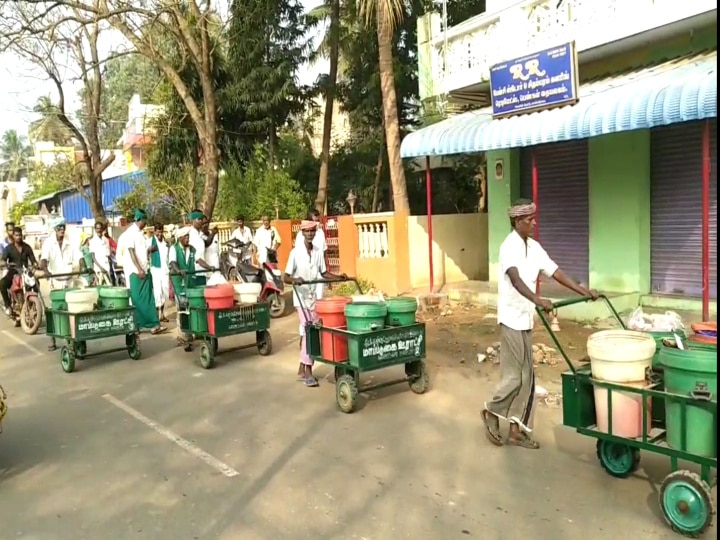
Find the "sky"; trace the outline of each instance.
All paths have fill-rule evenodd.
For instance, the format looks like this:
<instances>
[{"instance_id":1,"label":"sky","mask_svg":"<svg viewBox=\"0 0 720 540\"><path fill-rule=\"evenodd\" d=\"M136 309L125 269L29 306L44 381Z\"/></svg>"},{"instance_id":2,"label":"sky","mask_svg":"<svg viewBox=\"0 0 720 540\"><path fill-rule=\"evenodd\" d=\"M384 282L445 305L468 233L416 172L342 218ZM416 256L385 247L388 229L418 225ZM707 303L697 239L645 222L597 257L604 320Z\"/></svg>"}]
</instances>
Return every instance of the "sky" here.
<instances>
[{"instance_id":1,"label":"sky","mask_svg":"<svg viewBox=\"0 0 720 540\"><path fill-rule=\"evenodd\" d=\"M3 82L0 92L0 133L10 129L15 129L22 135L27 135L27 129L30 122L36 118L31 111L40 96L49 95L56 101L57 97L54 84L35 70L31 69L14 55L4 54L0 56L0 78ZM301 83L309 84L315 81L320 74L328 71L327 61L321 61L314 65L305 65L298 74ZM79 88L68 83L63 87L67 98L75 99L66 107L70 112L79 109L76 97ZM307 12L320 4L323 0L301 0ZM323 29L312 36L315 40Z\"/></svg>"}]
</instances>

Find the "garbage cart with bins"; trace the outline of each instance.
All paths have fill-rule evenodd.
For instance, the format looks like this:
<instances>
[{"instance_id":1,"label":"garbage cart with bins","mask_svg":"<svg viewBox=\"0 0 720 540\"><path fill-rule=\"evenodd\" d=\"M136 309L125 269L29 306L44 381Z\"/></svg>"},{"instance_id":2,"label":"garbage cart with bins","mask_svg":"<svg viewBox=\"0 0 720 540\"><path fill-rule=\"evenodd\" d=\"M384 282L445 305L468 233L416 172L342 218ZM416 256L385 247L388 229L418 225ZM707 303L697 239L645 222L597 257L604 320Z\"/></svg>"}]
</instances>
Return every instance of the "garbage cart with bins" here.
<instances>
[{"instance_id":1,"label":"garbage cart with bins","mask_svg":"<svg viewBox=\"0 0 720 540\"><path fill-rule=\"evenodd\" d=\"M130 304L129 290L122 287L101 286L97 287L60 289L50 291L50 308L46 307L46 332L48 336L66 341L60 350L61 367L67 373L72 373L76 367L76 360L83 360L103 354L125 351L131 359L138 360L141 356L140 342L135 319L135 310ZM125 336L125 346L91 352L88 351L88 341L110 338L118 336Z\"/></svg>"},{"instance_id":2,"label":"garbage cart with bins","mask_svg":"<svg viewBox=\"0 0 720 540\"><path fill-rule=\"evenodd\" d=\"M641 450L669 457L671 472L663 480L659 489L659 504L665 520L673 530L689 537L698 537L711 527L715 513L715 507L711 492L717 469L717 349L698 347L696 343L682 335L663 336L659 341L652 334L628 330L608 299L601 295L619 325L618 329L598 331L588 338L588 362L577 366L569 359L542 310L538 309L540 319L569 368L562 376L562 398L563 424L597 440L596 453L601 465L609 475L619 478L628 477L639 468ZM554 302L553 309L589 301L590 297ZM695 464L699 473L681 466L681 462Z\"/></svg>"},{"instance_id":3,"label":"garbage cart with bins","mask_svg":"<svg viewBox=\"0 0 720 540\"><path fill-rule=\"evenodd\" d=\"M424 394L429 386L429 379L424 360L426 348L425 324L416 322L417 302L415 298L405 297L385 299L378 296L363 295L357 279L307 281L303 285L313 285L319 283L336 283L340 281L353 281L359 294L351 298L335 295L315 301L315 318L300 294L298 297L307 322L305 329L305 343L307 354L314 360L334 367L336 383L336 402L342 412L349 413L355 411L359 392L364 392L402 383L408 383L413 393ZM377 384L360 387L360 374L398 365L404 365L405 377ZM298 285L294 289L298 293Z\"/></svg>"},{"instance_id":4,"label":"garbage cart with bins","mask_svg":"<svg viewBox=\"0 0 720 540\"><path fill-rule=\"evenodd\" d=\"M191 286L194 271L182 274L186 285L184 293L177 296L180 309L180 327L182 332L202 341L199 352L199 360L202 367L208 369L214 367L216 357L220 354L224 354L255 346L261 356L269 356L272 352L272 338L270 332L270 318L269 305L258 300L261 284L232 282L209 286ZM242 334L254 334L255 339L252 343L219 350L219 339Z\"/></svg>"}]
</instances>

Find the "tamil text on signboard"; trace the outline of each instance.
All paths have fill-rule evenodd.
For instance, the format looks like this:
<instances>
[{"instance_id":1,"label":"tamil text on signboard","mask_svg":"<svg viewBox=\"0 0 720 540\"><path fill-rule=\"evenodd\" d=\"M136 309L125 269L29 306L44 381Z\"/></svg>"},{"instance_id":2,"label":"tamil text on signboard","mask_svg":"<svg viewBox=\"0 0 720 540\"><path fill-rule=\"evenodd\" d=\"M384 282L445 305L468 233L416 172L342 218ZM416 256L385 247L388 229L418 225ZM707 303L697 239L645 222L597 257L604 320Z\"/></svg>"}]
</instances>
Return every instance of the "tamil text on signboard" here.
<instances>
[{"instance_id":1,"label":"tamil text on signboard","mask_svg":"<svg viewBox=\"0 0 720 540\"><path fill-rule=\"evenodd\" d=\"M574 43L569 43L520 58L494 65L490 71L490 81L492 100L493 116L498 117L528 112L578 102L576 58Z\"/></svg>"}]
</instances>

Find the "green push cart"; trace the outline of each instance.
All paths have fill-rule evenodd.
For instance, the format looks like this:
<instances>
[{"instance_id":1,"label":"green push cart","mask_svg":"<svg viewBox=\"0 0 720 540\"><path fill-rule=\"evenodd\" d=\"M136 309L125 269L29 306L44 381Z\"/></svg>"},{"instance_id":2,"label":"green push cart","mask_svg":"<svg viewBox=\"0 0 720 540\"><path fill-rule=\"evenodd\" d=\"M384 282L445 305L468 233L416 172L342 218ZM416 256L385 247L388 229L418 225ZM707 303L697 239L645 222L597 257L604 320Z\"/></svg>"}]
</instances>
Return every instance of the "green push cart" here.
<instances>
[{"instance_id":1,"label":"green push cart","mask_svg":"<svg viewBox=\"0 0 720 540\"><path fill-rule=\"evenodd\" d=\"M333 366L336 383L336 399L339 409L345 413L352 413L356 408L359 393L378 389L399 384L408 383L413 393L424 394L429 388L429 378L425 364L426 346L424 323L416 323L394 327L380 327L367 332L354 332L344 328L334 328L323 326L322 320L318 320L305 325L306 352L314 361ZM361 386L360 381L361 374L387 368L404 364L405 377L373 385ZM347 280L327 280L309 281L305 284L330 283L349 281L354 283L359 293L363 294L356 278ZM307 321L313 321L311 314L300 297L301 308ZM347 354L338 354L338 348L346 348ZM331 344L323 346L323 342Z\"/></svg>"},{"instance_id":2,"label":"green push cart","mask_svg":"<svg viewBox=\"0 0 720 540\"><path fill-rule=\"evenodd\" d=\"M66 344L61 347L60 356L62 369L67 373L75 372L76 360L84 360L99 355L122 351L126 351L131 359L138 360L141 356L141 351L139 337L135 319L135 309L131 307L112 309L105 309L80 313L71 313L65 310L55 309L46 309L46 334L52 338L65 340ZM125 336L125 346L117 348L88 353L87 341Z\"/></svg>"},{"instance_id":3,"label":"green push cart","mask_svg":"<svg viewBox=\"0 0 720 540\"><path fill-rule=\"evenodd\" d=\"M183 333L192 335L192 339L202 340L199 350L200 365L205 369L214 368L216 357L220 354L225 354L252 347L256 347L261 356L271 355L273 346L270 329L270 306L264 302L239 305L225 309L208 309L204 299L204 287L186 287L186 294L178 296L177 303L180 313L180 327ZM244 334L255 333L255 342L221 350L219 348L219 339ZM183 275L186 280L192 275L205 272L188 272Z\"/></svg>"},{"instance_id":4,"label":"green push cart","mask_svg":"<svg viewBox=\"0 0 720 540\"><path fill-rule=\"evenodd\" d=\"M689 537L698 537L711 527L715 512L715 507L710 488L716 480L717 462L716 442L717 438L717 397L713 386L692 376L688 392L669 391L670 372L657 365L647 371L647 386L641 388L594 379L587 359L577 367L570 360L552 329L544 312L537 309L540 319L569 368L562 376L562 397L563 425L573 428L579 433L597 439L596 454L603 469L612 476L619 478L630 477L639 467L641 450L667 456L670 461L671 472L663 481L659 490L659 503L665 520L674 531ZM635 438L627 438L613 434L613 398L619 399L622 395L635 397L642 405L642 436ZM598 429L596 417L595 388L606 389L608 418L607 431ZM554 309L590 301L589 296L552 303ZM601 296L621 328L625 328L621 318L607 297ZM696 442L699 429L710 444L700 451ZM695 464L700 474L681 467L681 462Z\"/></svg>"}]
</instances>

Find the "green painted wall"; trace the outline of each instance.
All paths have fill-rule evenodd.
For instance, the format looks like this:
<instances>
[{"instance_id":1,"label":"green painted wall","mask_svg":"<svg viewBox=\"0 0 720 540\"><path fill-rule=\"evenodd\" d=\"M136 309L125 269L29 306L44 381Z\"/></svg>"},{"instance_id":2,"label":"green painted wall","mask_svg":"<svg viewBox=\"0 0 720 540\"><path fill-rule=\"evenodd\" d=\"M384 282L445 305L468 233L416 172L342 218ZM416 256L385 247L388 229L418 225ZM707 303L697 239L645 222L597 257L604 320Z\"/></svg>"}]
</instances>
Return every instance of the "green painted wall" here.
<instances>
[{"instance_id":1,"label":"green painted wall","mask_svg":"<svg viewBox=\"0 0 720 540\"><path fill-rule=\"evenodd\" d=\"M650 130L639 130L611 134L589 139L589 276L591 288L609 292L632 292L647 293L650 289Z\"/></svg>"},{"instance_id":2,"label":"green painted wall","mask_svg":"<svg viewBox=\"0 0 720 540\"><path fill-rule=\"evenodd\" d=\"M489 281L496 282L498 273L498 261L499 247L510 232L510 226L507 214L507 210L512 201L520 197L520 150L499 150L486 152L488 178L487 182L488 188L488 237ZM504 174L502 180L495 180L495 166L498 159L503 161Z\"/></svg>"}]
</instances>

